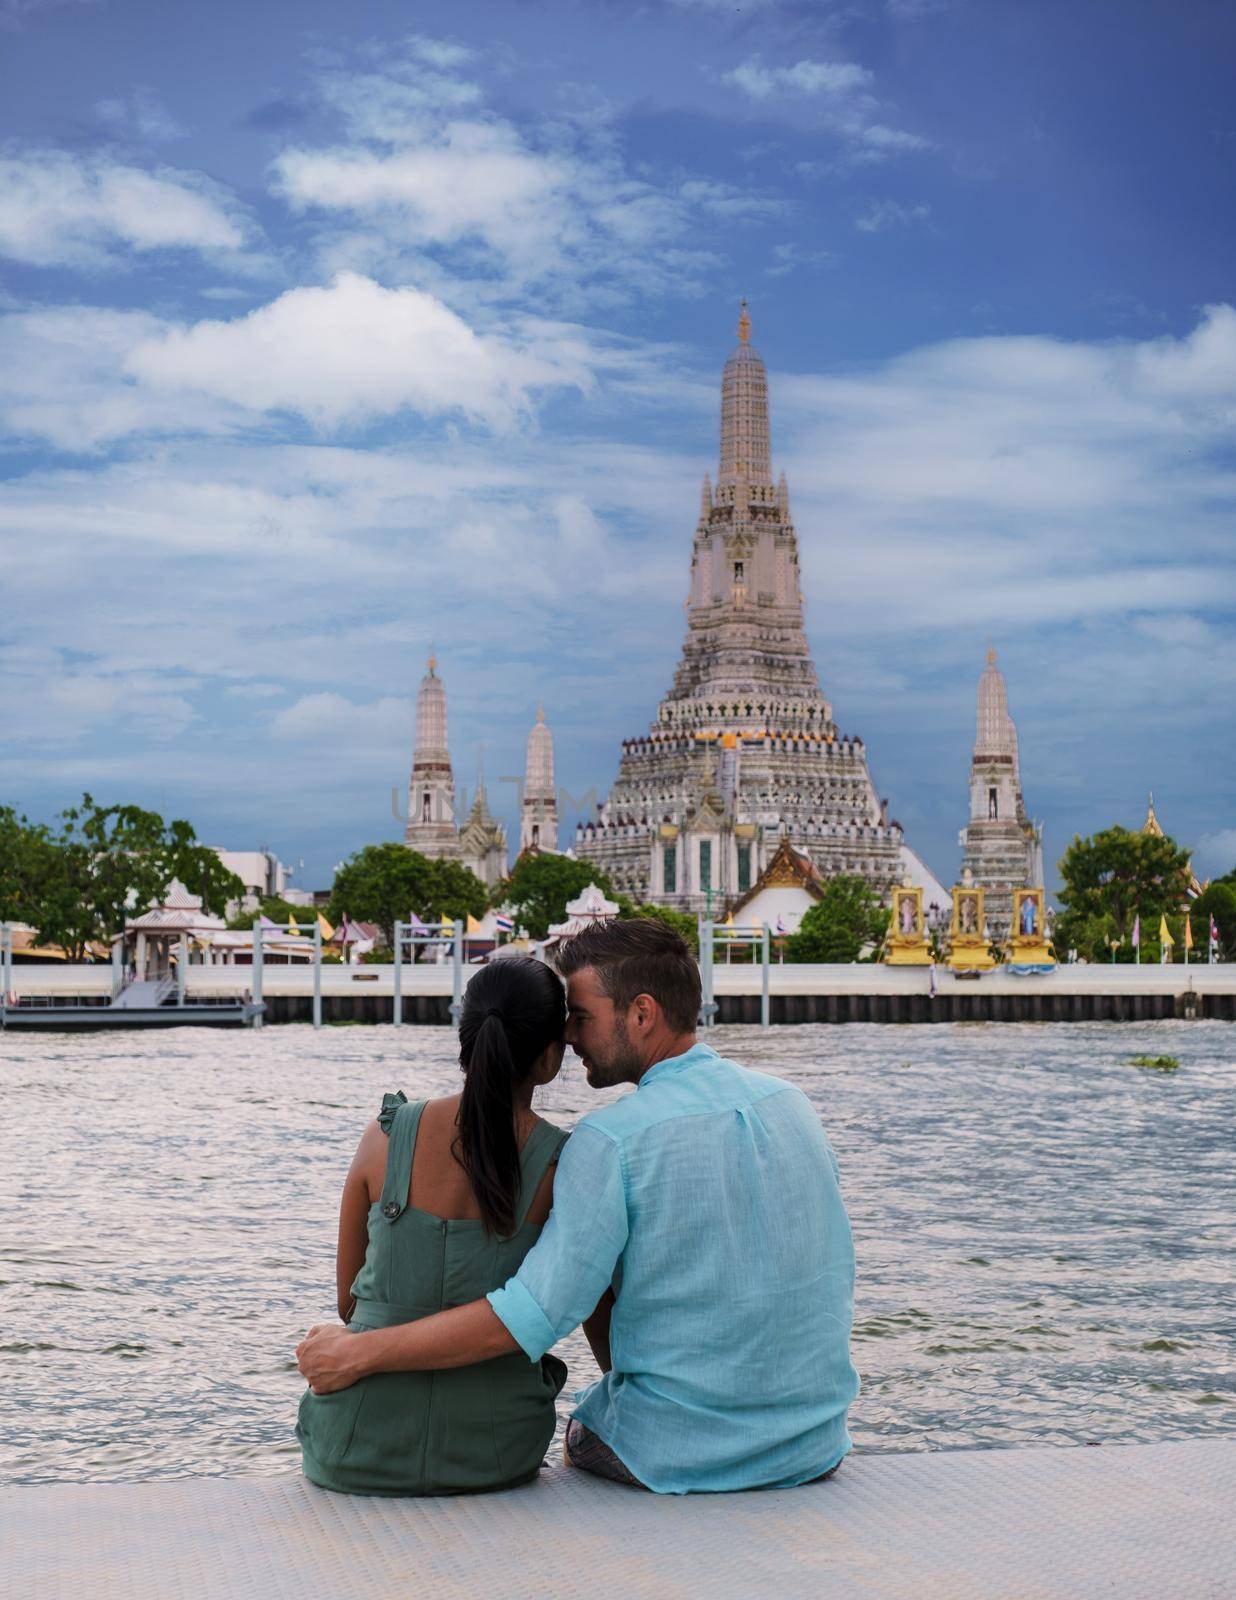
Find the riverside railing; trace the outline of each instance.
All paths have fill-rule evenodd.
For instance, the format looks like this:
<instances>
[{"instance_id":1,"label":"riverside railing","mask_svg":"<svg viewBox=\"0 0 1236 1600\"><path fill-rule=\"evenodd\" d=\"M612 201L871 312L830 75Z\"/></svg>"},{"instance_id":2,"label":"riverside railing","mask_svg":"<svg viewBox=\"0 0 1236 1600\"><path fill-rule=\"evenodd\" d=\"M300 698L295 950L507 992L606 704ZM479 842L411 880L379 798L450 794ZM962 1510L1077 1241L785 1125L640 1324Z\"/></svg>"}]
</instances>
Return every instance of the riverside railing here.
<instances>
[{"instance_id":1,"label":"riverside railing","mask_svg":"<svg viewBox=\"0 0 1236 1600\"><path fill-rule=\"evenodd\" d=\"M699 921L699 961L701 977L702 998L699 1022L704 1029L713 1024L719 1007L715 997L715 950L718 942L729 951L734 945L759 946L761 970L761 1005L760 1026L770 1027L770 994L771 930L767 923L745 927L726 925L718 926L711 918L701 917Z\"/></svg>"},{"instance_id":2,"label":"riverside railing","mask_svg":"<svg viewBox=\"0 0 1236 1600\"><path fill-rule=\"evenodd\" d=\"M294 935L313 931L313 980L312 1025L316 1030L322 1027L322 950L321 923L316 918L313 923L304 925L291 921L278 929ZM256 1028L264 1025L262 996L264 967L264 945L262 924L258 921L253 927L251 998L257 1008L251 1024ZM183 958L186 945L182 935L182 962L178 976L180 1004L183 1000L186 963Z\"/></svg>"},{"instance_id":3,"label":"riverside railing","mask_svg":"<svg viewBox=\"0 0 1236 1600\"><path fill-rule=\"evenodd\" d=\"M457 1026L462 1006L464 923L460 920L432 925L396 921L394 928L394 952L392 1025L402 1025L402 972L405 947L414 957L416 947L442 949L450 946L452 953L453 980L450 1013L452 1026Z\"/></svg>"}]
</instances>

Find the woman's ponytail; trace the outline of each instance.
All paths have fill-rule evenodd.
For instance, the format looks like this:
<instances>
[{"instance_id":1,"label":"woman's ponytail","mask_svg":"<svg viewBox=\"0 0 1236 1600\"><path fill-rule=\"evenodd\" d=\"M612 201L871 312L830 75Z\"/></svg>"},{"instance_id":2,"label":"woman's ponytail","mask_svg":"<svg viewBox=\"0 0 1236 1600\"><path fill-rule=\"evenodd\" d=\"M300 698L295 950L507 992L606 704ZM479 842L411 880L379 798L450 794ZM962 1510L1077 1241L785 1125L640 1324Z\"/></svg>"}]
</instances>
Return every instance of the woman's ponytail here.
<instances>
[{"instance_id":1,"label":"woman's ponytail","mask_svg":"<svg viewBox=\"0 0 1236 1600\"><path fill-rule=\"evenodd\" d=\"M521 1175L514 1111L515 1064L499 1011L491 1008L483 1017L474 1038L466 1070L459 1112L459 1153L488 1230L507 1236L513 1232Z\"/></svg>"},{"instance_id":2,"label":"woman's ponytail","mask_svg":"<svg viewBox=\"0 0 1236 1600\"><path fill-rule=\"evenodd\" d=\"M539 1056L551 1045L562 1039L565 1028L565 995L561 981L547 965L531 957L510 956L499 959L473 976L465 992L459 1027L461 1065L465 1075L458 1120L458 1152L488 1231L508 1237L515 1230L522 1176L515 1112L515 1088L526 1080Z\"/></svg>"}]
</instances>

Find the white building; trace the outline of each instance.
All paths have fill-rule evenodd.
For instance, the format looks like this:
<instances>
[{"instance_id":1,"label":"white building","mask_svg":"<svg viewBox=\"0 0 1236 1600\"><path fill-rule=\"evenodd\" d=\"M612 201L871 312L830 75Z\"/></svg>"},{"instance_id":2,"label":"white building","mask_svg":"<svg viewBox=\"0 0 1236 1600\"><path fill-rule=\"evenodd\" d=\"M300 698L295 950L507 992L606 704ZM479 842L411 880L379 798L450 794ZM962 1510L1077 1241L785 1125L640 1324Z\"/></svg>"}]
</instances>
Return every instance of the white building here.
<instances>
[{"instance_id":1,"label":"white building","mask_svg":"<svg viewBox=\"0 0 1236 1600\"><path fill-rule=\"evenodd\" d=\"M244 895L239 903L231 902L226 909L228 920L234 917L242 910L254 910L262 899L272 897L287 898L292 873L273 852L264 850L250 851L234 851L219 847L210 847L225 868L237 876L244 886Z\"/></svg>"}]
</instances>

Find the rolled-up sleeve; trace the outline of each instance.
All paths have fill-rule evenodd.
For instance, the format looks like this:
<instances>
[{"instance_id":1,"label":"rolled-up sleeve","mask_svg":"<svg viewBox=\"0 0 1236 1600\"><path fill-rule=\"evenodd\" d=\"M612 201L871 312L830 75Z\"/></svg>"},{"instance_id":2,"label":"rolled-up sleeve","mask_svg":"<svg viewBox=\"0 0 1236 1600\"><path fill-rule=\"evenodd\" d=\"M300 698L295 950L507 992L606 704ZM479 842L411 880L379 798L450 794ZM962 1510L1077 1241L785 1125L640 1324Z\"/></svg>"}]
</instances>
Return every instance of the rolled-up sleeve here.
<instances>
[{"instance_id":1,"label":"rolled-up sleeve","mask_svg":"<svg viewBox=\"0 0 1236 1600\"><path fill-rule=\"evenodd\" d=\"M609 1136L584 1124L577 1128L565 1145L555 1177L552 1211L539 1239L512 1279L486 1297L499 1318L532 1362L536 1360L586 1319L610 1284L628 1236L627 1203L620 1150Z\"/></svg>"}]
</instances>

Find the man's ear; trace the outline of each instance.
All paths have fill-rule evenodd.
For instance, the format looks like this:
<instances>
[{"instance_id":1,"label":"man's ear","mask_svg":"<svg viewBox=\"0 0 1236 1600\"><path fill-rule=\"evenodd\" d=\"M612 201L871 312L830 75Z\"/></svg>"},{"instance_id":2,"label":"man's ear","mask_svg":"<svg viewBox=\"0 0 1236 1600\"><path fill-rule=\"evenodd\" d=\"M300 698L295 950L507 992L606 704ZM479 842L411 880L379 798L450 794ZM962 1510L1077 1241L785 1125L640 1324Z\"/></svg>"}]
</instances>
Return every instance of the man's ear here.
<instances>
[{"instance_id":1,"label":"man's ear","mask_svg":"<svg viewBox=\"0 0 1236 1600\"><path fill-rule=\"evenodd\" d=\"M654 998L647 994L641 993L635 997L632 1004L637 1024L643 1031L648 1032L655 1027L661 1010Z\"/></svg>"}]
</instances>

